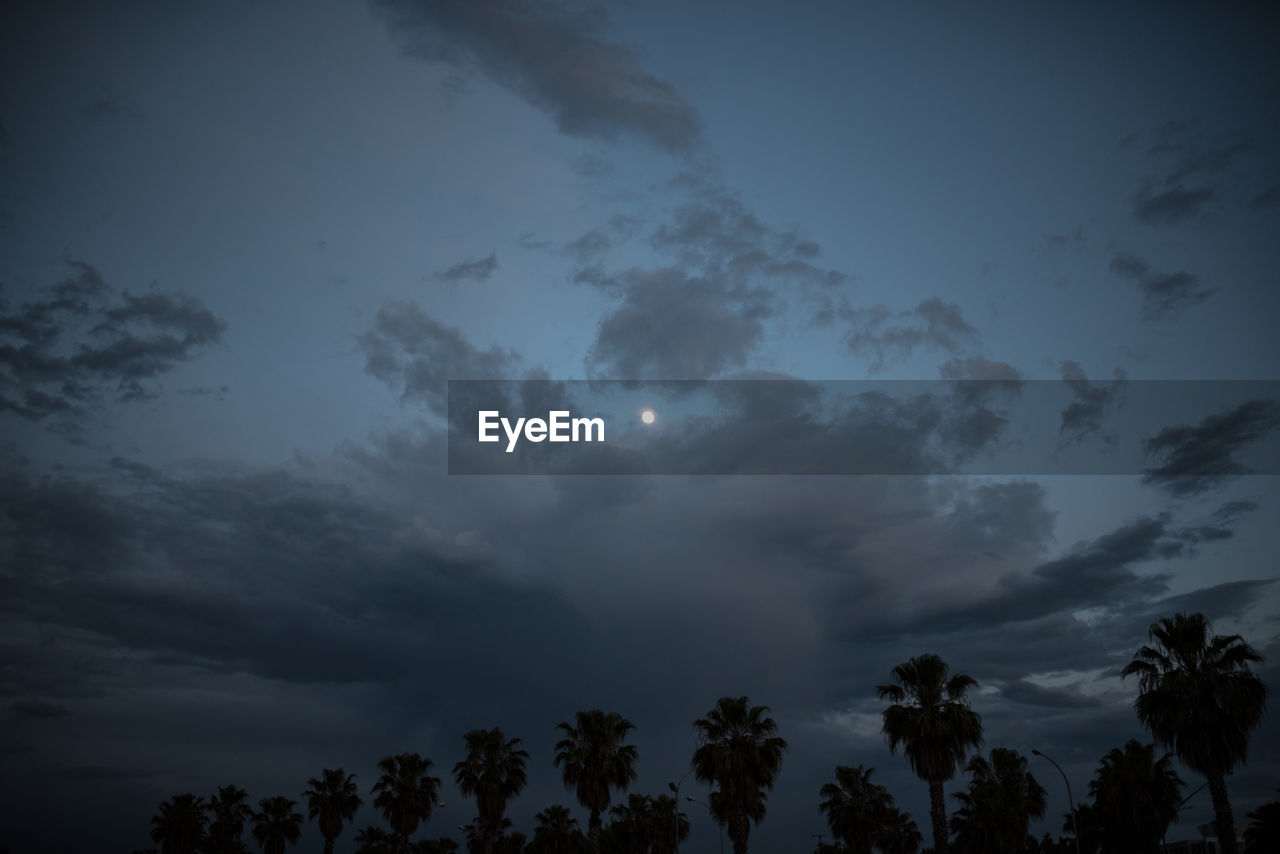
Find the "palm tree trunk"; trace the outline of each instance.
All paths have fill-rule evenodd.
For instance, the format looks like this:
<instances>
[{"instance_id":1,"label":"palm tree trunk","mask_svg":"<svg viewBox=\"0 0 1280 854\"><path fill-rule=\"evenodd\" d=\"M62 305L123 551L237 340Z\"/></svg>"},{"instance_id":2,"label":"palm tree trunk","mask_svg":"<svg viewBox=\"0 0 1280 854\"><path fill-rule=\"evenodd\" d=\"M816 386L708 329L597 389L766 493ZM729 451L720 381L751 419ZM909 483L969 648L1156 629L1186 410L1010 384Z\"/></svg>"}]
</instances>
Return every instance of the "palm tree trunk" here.
<instances>
[{"instance_id":1,"label":"palm tree trunk","mask_svg":"<svg viewBox=\"0 0 1280 854\"><path fill-rule=\"evenodd\" d=\"M600 848L601 819L599 810L592 810L589 821L588 840L591 854L599 854Z\"/></svg>"},{"instance_id":2,"label":"palm tree trunk","mask_svg":"<svg viewBox=\"0 0 1280 854\"><path fill-rule=\"evenodd\" d=\"M930 796L930 810L933 832L935 854L947 854L948 848L948 835L943 785L941 780L930 780L929 784Z\"/></svg>"},{"instance_id":3,"label":"palm tree trunk","mask_svg":"<svg viewBox=\"0 0 1280 854\"><path fill-rule=\"evenodd\" d=\"M1218 840L1218 850L1223 854L1237 854L1237 845L1233 818L1227 790L1223 773L1216 769L1210 769L1206 774L1215 812L1215 828Z\"/></svg>"},{"instance_id":4,"label":"palm tree trunk","mask_svg":"<svg viewBox=\"0 0 1280 854\"><path fill-rule=\"evenodd\" d=\"M334 850L334 837L330 837L326 836L325 841L324 854L333 854Z\"/></svg>"},{"instance_id":5,"label":"palm tree trunk","mask_svg":"<svg viewBox=\"0 0 1280 854\"><path fill-rule=\"evenodd\" d=\"M734 854L747 854L750 820L745 814L737 813L729 820L729 835L733 844Z\"/></svg>"}]
</instances>

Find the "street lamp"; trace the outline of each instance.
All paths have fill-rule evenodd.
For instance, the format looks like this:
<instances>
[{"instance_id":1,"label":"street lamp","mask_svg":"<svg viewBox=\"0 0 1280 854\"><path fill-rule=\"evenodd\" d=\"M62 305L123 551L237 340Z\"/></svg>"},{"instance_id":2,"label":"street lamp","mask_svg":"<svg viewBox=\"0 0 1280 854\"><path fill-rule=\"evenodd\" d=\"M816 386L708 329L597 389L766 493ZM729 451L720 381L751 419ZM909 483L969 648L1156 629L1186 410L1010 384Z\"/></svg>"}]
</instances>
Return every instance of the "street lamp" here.
<instances>
[{"instance_id":1,"label":"street lamp","mask_svg":"<svg viewBox=\"0 0 1280 854\"><path fill-rule=\"evenodd\" d=\"M680 812L679 809L679 789L683 782L692 771L691 767L677 782L668 782L668 787L674 794L675 809L674 826L675 854L679 854L679 844L680 840L679 823Z\"/></svg>"},{"instance_id":2,"label":"street lamp","mask_svg":"<svg viewBox=\"0 0 1280 854\"><path fill-rule=\"evenodd\" d=\"M1032 753L1047 760L1058 770L1066 785L1068 797L1074 837L1077 854L1080 854L1080 846L1079 833L1076 818L1076 809L1074 803L1068 778L1056 761L1038 749L1033 749Z\"/></svg>"},{"instance_id":3,"label":"street lamp","mask_svg":"<svg viewBox=\"0 0 1280 854\"><path fill-rule=\"evenodd\" d=\"M724 825L708 804L700 801L691 796L687 796L685 800L704 806L712 816L716 819L720 829L720 854L724 853Z\"/></svg>"}]
</instances>

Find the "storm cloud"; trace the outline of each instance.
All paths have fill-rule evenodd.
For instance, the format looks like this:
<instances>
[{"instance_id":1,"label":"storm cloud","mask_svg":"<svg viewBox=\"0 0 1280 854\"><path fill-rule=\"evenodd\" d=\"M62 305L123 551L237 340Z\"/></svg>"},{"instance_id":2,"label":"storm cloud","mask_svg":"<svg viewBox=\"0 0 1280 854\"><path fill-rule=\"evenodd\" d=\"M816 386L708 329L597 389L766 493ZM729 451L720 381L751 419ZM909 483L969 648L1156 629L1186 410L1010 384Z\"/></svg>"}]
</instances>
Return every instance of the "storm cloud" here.
<instances>
[{"instance_id":1,"label":"storm cloud","mask_svg":"<svg viewBox=\"0 0 1280 854\"><path fill-rule=\"evenodd\" d=\"M485 77L525 98L530 104L550 114L562 134L613 140L624 134L634 135L671 153L689 153L699 144L701 133L698 116L673 85L643 70L631 48L605 39L601 34L603 18L599 10L577 11L544 3L458 0L380 0L375 4L385 12L408 52L432 62L444 62Z\"/></svg>"},{"instance_id":2,"label":"storm cloud","mask_svg":"<svg viewBox=\"0 0 1280 854\"><path fill-rule=\"evenodd\" d=\"M220 340L227 326L197 298L154 290L138 294L112 289L96 268L84 262L71 261L75 275L43 290L46 297L15 306L0 305L0 408L35 421L59 422L65 427L79 422L86 414L108 402L145 399L158 394L156 380Z\"/></svg>"}]
</instances>

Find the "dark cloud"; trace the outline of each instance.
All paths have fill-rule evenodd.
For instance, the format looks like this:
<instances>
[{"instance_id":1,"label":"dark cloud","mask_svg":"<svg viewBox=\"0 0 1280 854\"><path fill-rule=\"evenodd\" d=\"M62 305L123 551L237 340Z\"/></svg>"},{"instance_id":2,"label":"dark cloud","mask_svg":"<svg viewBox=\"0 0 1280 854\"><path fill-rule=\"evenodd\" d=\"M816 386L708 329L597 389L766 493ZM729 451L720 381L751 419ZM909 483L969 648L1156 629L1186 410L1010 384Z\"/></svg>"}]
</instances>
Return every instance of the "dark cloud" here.
<instances>
[{"instance_id":1,"label":"dark cloud","mask_svg":"<svg viewBox=\"0 0 1280 854\"><path fill-rule=\"evenodd\" d=\"M55 703L37 699L22 699L11 702L10 707L13 714L21 718L34 719L50 719L64 717L71 714L71 710L63 704Z\"/></svg>"},{"instance_id":2,"label":"dark cloud","mask_svg":"<svg viewBox=\"0 0 1280 854\"><path fill-rule=\"evenodd\" d=\"M1165 428L1144 442L1144 451L1149 459L1161 461L1161 465L1146 470L1144 481L1177 496L1195 495L1207 491L1250 471L1236 459L1239 454L1273 433L1280 424L1280 408L1274 400L1251 400L1240 404L1231 411L1208 416L1197 425L1183 425Z\"/></svg>"},{"instance_id":3,"label":"dark cloud","mask_svg":"<svg viewBox=\"0 0 1280 854\"><path fill-rule=\"evenodd\" d=\"M488 280L499 265L495 253L490 253L490 255L480 259L470 259L454 264L445 270L433 274L434 278L453 284L468 280L477 281Z\"/></svg>"},{"instance_id":4,"label":"dark cloud","mask_svg":"<svg viewBox=\"0 0 1280 854\"><path fill-rule=\"evenodd\" d=\"M1157 320L1175 317L1188 308L1200 304L1219 289L1201 286L1198 276L1184 271L1160 274L1152 272L1148 263L1144 260L1128 253L1118 253L1109 264L1112 272L1130 279L1138 284L1144 300L1144 315L1146 320Z\"/></svg>"},{"instance_id":5,"label":"dark cloud","mask_svg":"<svg viewBox=\"0 0 1280 854\"><path fill-rule=\"evenodd\" d=\"M443 414L447 411L447 384L449 379L503 379L513 375L519 358L513 351L495 347L482 351L471 345L457 328L444 325L426 313L415 302L398 302L385 305L377 312L373 329L359 336L358 343L365 353L367 373L400 391L403 400L422 400L434 413Z\"/></svg>"},{"instance_id":6,"label":"dark cloud","mask_svg":"<svg viewBox=\"0 0 1280 854\"><path fill-rule=\"evenodd\" d=\"M1002 577L992 594L977 602L949 610L934 617L938 624L964 625L969 623L1014 622L1090 606L1121 607L1128 603L1144 601L1167 590L1168 575L1140 575L1136 570L1139 565L1155 559L1167 559L1168 527L1166 520L1152 517L1141 517L1087 543L1076 546L1063 556L1041 564L1028 573L1013 573Z\"/></svg>"},{"instance_id":7,"label":"dark cloud","mask_svg":"<svg viewBox=\"0 0 1280 854\"><path fill-rule=\"evenodd\" d=\"M884 305L853 309L845 313L844 319L850 323L843 342L852 353L870 358L869 369L875 371L884 370L891 360L909 358L917 348L941 349L953 353L959 352L965 344L976 338L976 331L963 317L958 305L935 298L923 299L915 308L894 314Z\"/></svg>"},{"instance_id":8,"label":"dark cloud","mask_svg":"<svg viewBox=\"0 0 1280 854\"><path fill-rule=\"evenodd\" d=\"M1254 150L1253 143L1240 139L1226 139L1202 130L1196 121L1169 121L1156 130L1146 152L1148 161L1163 172L1159 180L1150 179L1134 196L1133 211L1135 218L1149 225L1170 225L1195 219L1224 188L1224 178L1237 171L1240 159Z\"/></svg>"},{"instance_id":9,"label":"dark cloud","mask_svg":"<svg viewBox=\"0 0 1280 854\"><path fill-rule=\"evenodd\" d=\"M408 52L432 62L445 62L479 74L511 90L551 116L563 134L612 140L622 134L635 135L671 153L690 153L700 140L698 115L671 84L644 71L630 48L607 40L602 34L605 22L600 10L577 11L542 3L489 0L380 0L378 4L386 13Z\"/></svg>"},{"instance_id":10,"label":"dark cloud","mask_svg":"<svg viewBox=\"0 0 1280 854\"><path fill-rule=\"evenodd\" d=\"M534 234L531 232L520 235L519 244L522 248L529 249L542 249L550 247L553 243L549 240L538 240Z\"/></svg>"},{"instance_id":11,"label":"dark cloud","mask_svg":"<svg viewBox=\"0 0 1280 854\"><path fill-rule=\"evenodd\" d=\"M1251 198L1247 204L1250 209L1256 211L1263 211L1270 210L1280 207L1280 184L1275 184Z\"/></svg>"},{"instance_id":12,"label":"dark cloud","mask_svg":"<svg viewBox=\"0 0 1280 854\"><path fill-rule=\"evenodd\" d=\"M671 220L656 227L648 239L652 248L673 258L671 266L610 271L598 263L580 267L572 277L576 283L593 286L618 299L618 306L603 317L586 363L594 376L629 379L703 379L746 367L749 356L764 340L764 321L786 308L783 292L812 307L815 315L832 312L840 295L832 292L845 281L845 274L816 265L821 247L793 231L779 230L765 223L716 177L710 167L707 173L679 173L670 184L686 193ZM569 246L583 264L597 257L610 241L604 233L592 231ZM611 218L610 227L625 237L640 227L635 216L622 215Z\"/></svg>"},{"instance_id":13,"label":"dark cloud","mask_svg":"<svg viewBox=\"0 0 1280 854\"><path fill-rule=\"evenodd\" d=\"M573 170L580 176L589 180L600 180L612 176L614 169L613 165L606 159L600 156L589 153L584 153L575 158L572 164Z\"/></svg>"},{"instance_id":14,"label":"dark cloud","mask_svg":"<svg viewBox=\"0 0 1280 854\"><path fill-rule=\"evenodd\" d=\"M579 263L585 263L607 251L612 243L608 235L597 229L592 229L565 246L565 252L577 259Z\"/></svg>"},{"instance_id":15,"label":"dark cloud","mask_svg":"<svg viewBox=\"0 0 1280 854\"><path fill-rule=\"evenodd\" d=\"M1214 190L1206 187L1187 188L1179 184L1162 189L1149 184L1138 191L1133 198L1133 215L1140 221L1149 225L1167 225L1176 224L1193 219L1198 216L1215 196Z\"/></svg>"},{"instance_id":16,"label":"dark cloud","mask_svg":"<svg viewBox=\"0 0 1280 854\"><path fill-rule=\"evenodd\" d=\"M1057 251L1071 250L1082 251L1085 245L1085 239L1082 227L1077 227L1071 234L1062 234L1044 235L1046 248Z\"/></svg>"},{"instance_id":17,"label":"dark cloud","mask_svg":"<svg viewBox=\"0 0 1280 854\"><path fill-rule=\"evenodd\" d=\"M940 366L940 374L944 379L959 380L972 380L995 384L1008 384L1016 386L1021 384L1023 380L1022 374L1008 363L986 359L985 357L976 356L965 358L953 358Z\"/></svg>"},{"instance_id":18,"label":"dark cloud","mask_svg":"<svg viewBox=\"0 0 1280 854\"><path fill-rule=\"evenodd\" d=\"M1000 691L1003 696L1015 702L1030 705L1047 707L1053 709L1076 708L1087 708L1100 706L1101 702L1098 698L1064 690L1044 687L1023 679L1016 679L1000 685Z\"/></svg>"},{"instance_id":19,"label":"dark cloud","mask_svg":"<svg viewBox=\"0 0 1280 854\"><path fill-rule=\"evenodd\" d=\"M620 297L620 304L602 318L587 362L595 375L621 379L703 379L745 366L749 354L764 338L764 321L777 310L777 298L769 289L732 283L728 278L691 276L676 267L655 270L633 269L611 276L599 271L592 283Z\"/></svg>"},{"instance_id":20,"label":"dark cloud","mask_svg":"<svg viewBox=\"0 0 1280 854\"><path fill-rule=\"evenodd\" d=\"M1150 605L1148 613L1150 622L1154 623L1161 617L1176 613L1204 613L1211 621L1234 619L1241 617L1276 583L1276 579L1263 579L1228 582L1159 600Z\"/></svg>"},{"instance_id":21,"label":"dark cloud","mask_svg":"<svg viewBox=\"0 0 1280 854\"><path fill-rule=\"evenodd\" d=\"M1187 146L1180 149L1172 172L1166 177L1166 183L1175 183L1196 175L1217 173L1227 171L1240 155L1250 151L1252 147L1249 143L1239 142L1233 144L1205 147Z\"/></svg>"},{"instance_id":22,"label":"dark cloud","mask_svg":"<svg viewBox=\"0 0 1280 854\"><path fill-rule=\"evenodd\" d=\"M1108 383L1091 383L1079 364L1073 361L1064 361L1060 367L1061 378L1076 399L1061 412L1059 432L1063 443L1082 442L1085 438L1096 435L1109 444L1114 442L1114 436L1103 431L1102 424L1105 417L1112 412L1120 400L1125 382L1125 373L1117 369L1115 381Z\"/></svg>"},{"instance_id":23,"label":"dark cloud","mask_svg":"<svg viewBox=\"0 0 1280 854\"><path fill-rule=\"evenodd\" d=\"M144 399L158 394L154 381L220 339L227 325L195 298L152 290L139 295L126 291L116 294L93 266L80 262L71 262L77 274L47 289L47 299L24 303L15 309L0 304L0 409L31 419L72 425L110 398L120 401Z\"/></svg>"},{"instance_id":24,"label":"dark cloud","mask_svg":"<svg viewBox=\"0 0 1280 854\"><path fill-rule=\"evenodd\" d=\"M802 283L819 287L831 287L843 283L846 277L840 272L819 267L813 263L821 254L820 246L794 232L776 229L766 224L734 195L715 182L689 176L678 176L676 185L687 187L690 200L678 207L672 221L657 227L649 241L657 250L670 253L687 267L744 278L757 277Z\"/></svg>"}]
</instances>

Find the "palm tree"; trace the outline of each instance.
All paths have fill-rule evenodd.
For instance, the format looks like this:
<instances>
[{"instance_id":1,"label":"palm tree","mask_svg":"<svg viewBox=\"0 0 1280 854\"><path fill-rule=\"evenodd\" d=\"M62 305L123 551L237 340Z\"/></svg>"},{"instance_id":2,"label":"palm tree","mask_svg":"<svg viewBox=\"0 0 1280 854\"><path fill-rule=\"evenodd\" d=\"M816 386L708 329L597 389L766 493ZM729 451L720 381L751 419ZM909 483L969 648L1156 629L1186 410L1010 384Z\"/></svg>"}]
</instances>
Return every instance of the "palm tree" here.
<instances>
[{"instance_id":1,"label":"palm tree","mask_svg":"<svg viewBox=\"0 0 1280 854\"><path fill-rule=\"evenodd\" d=\"M568 808L561 805L552 805L535 815L537 823L530 847L531 854L585 854L587 847L587 841L580 828L577 820L572 817Z\"/></svg>"},{"instance_id":2,"label":"palm tree","mask_svg":"<svg viewBox=\"0 0 1280 854\"><path fill-rule=\"evenodd\" d=\"M954 795L963 806L951 820L951 828L956 834L956 846L959 851L999 854L1015 854L1036 842L1029 832L1031 818L1043 818L1046 808L1046 792L1027 769L1027 759L1014 750L996 747L990 754L990 760L980 756L973 757L965 768L971 776L968 792Z\"/></svg>"},{"instance_id":3,"label":"palm tree","mask_svg":"<svg viewBox=\"0 0 1280 854\"><path fill-rule=\"evenodd\" d=\"M502 820L508 802L527 786L526 764L529 754L519 747L521 740L517 738L507 740L501 729L496 727L491 730L473 730L465 735L466 758L455 765L453 772L455 781L464 796L475 795L479 814L476 827L492 828ZM487 854L493 851L493 838L484 838L480 849Z\"/></svg>"},{"instance_id":4,"label":"palm tree","mask_svg":"<svg viewBox=\"0 0 1280 854\"><path fill-rule=\"evenodd\" d=\"M297 802L284 796L277 796L260 800L260 810L252 815L252 835L266 854L283 854L287 845L296 844L299 840L304 819L302 814L294 811Z\"/></svg>"},{"instance_id":5,"label":"palm tree","mask_svg":"<svg viewBox=\"0 0 1280 854\"><path fill-rule=\"evenodd\" d=\"M410 849L411 854L453 854L459 850L459 844L449 837L442 837L435 839L418 841Z\"/></svg>"},{"instance_id":6,"label":"palm tree","mask_svg":"<svg viewBox=\"0 0 1280 854\"><path fill-rule=\"evenodd\" d=\"M896 684L877 686L879 698L894 703L883 711L883 731L892 753L902 744L913 772L929 784L935 854L946 854L948 839L943 783L953 777L971 748L979 748L982 743L981 717L970 709L966 693L978 684L973 678L962 674L949 678L949 666L936 654L923 654L897 666L892 671Z\"/></svg>"},{"instance_id":7,"label":"palm tree","mask_svg":"<svg viewBox=\"0 0 1280 854\"><path fill-rule=\"evenodd\" d=\"M318 819L319 830L325 839L325 854L333 854L334 842L341 833L344 823L353 820L362 803L355 780L355 774L347 775L342 768L334 769L324 769L320 778L308 779L308 789L303 793L308 802L308 819Z\"/></svg>"},{"instance_id":8,"label":"palm tree","mask_svg":"<svg viewBox=\"0 0 1280 854\"><path fill-rule=\"evenodd\" d=\"M870 781L875 769L858 766L837 766L835 770L836 782L823 784L819 794L822 799L818 809L826 814L828 825L833 836L842 842L846 849L853 854L871 854L873 848L880 844L893 802L892 797L884 786Z\"/></svg>"},{"instance_id":9,"label":"palm tree","mask_svg":"<svg viewBox=\"0 0 1280 854\"><path fill-rule=\"evenodd\" d=\"M375 826L367 826L358 832L355 839L357 854L392 854L396 840L394 836Z\"/></svg>"},{"instance_id":10,"label":"palm tree","mask_svg":"<svg viewBox=\"0 0 1280 854\"><path fill-rule=\"evenodd\" d=\"M676 854L679 843L687 840L690 830L690 825L687 817L678 811L679 805L676 799L669 795L661 794L651 799L650 815L651 819L650 829L651 839L649 848L650 854Z\"/></svg>"},{"instance_id":11,"label":"palm tree","mask_svg":"<svg viewBox=\"0 0 1280 854\"><path fill-rule=\"evenodd\" d=\"M247 851L242 839L245 825L252 816L252 809L248 802L248 795L246 791L233 785L218 787L217 794L206 803L206 808L212 817L208 830L208 838L205 851L209 854L240 854Z\"/></svg>"},{"instance_id":12,"label":"palm tree","mask_svg":"<svg viewBox=\"0 0 1280 854\"><path fill-rule=\"evenodd\" d=\"M1168 826L1177 816L1183 782L1173 768L1171 753L1157 760L1153 744L1143 744L1131 738L1122 748L1112 749L1103 757L1089 788L1097 815L1096 821L1103 854L1154 854L1159 851Z\"/></svg>"},{"instance_id":13,"label":"palm tree","mask_svg":"<svg viewBox=\"0 0 1280 854\"><path fill-rule=\"evenodd\" d=\"M878 843L882 854L916 854L923 839L916 824L907 813L903 812L895 807L891 807L886 815L883 832Z\"/></svg>"},{"instance_id":14,"label":"palm tree","mask_svg":"<svg viewBox=\"0 0 1280 854\"><path fill-rule=\"evenodd\" d=\"M588 837L591 854L598 854L602 813L609 808L612 790L625 791L636 778L637 749L632 745L623 745L622 741L634 725L616 713L607 713L597 709L577 712L575 726L563 721L557 727L566 734L556 745L555 767L561 767L565 788L574 787L579 803L590 811Z\"/></svg>"},{"instance_id":15,"label":"palm tree","mask_svg":"<svg viewBox=\"0 0 1280 854\"><path fill-rule=\"evenodd\" d=\"M513 826L512 820L506 818L496 819L484 819L479 817L471 823L458 828L464 832L464 837L469 854L482 854L486 849L492 850L496 847L499 840L503 839Z\"/></svg>"},{"instance_id":16,"label":"palm tree","mask_svg":"<svg viewBox=\"0 0 1280 854\"><path fill-rule=\"evenodd\" d=\"M1217 838L1224 854L1236 854L1237 846L1225 775L1247 759L1248 734L1259 725L1266 711L1267 686L1251 669L1249 664L1261 661L1261 655L1237 635L1214 636L1204 615L1179 613L1151 625L1149 637L1156 645L1144 645L1122 672L1123 676L1138 674L1140 692L1133 705L1140 721L1150 729L1157 743L1171 748L1188 768L1207 777L1216 816Z\"/></svg>"},{"instance_id":17,"label":"palm tree","mask_svg":"<svg viewBox=\"0 0 1280 854\"><path fill-rule=\"evenodd\" d=\"M672 854L676 848L676 838L683 842L688 836L690 827L686 817L676 815L677 802L669 795L650 796L632 793L625 804L614 806L610 811L613 819L602 835L604 841L603 848L615 854Z\"/></svg>"},{"instance_id":18,"label":"palm tree","mask_svg":"<svg viewBox=\"0 0 1280 854\"><path fill-rule=\"evenodd\" d=\"M1273 801L1264 804L1247 815L1250 823L1245 832L1245 854L1266 854L1280 850L1280 801Z\"/></svg>"},{"instance_id":19,"label":"palm tree","mask_svg":"<svg viewBox=\"0 0 1280 854\"><path fill-rule=\"evenodd\" d=\"M429 820L436 801L440 779L428 775L432 762L415 753L404 753L388 757L378 763L383 773L370 792L376 796L374 803L400 839L400 845L407 844L408 837L414 833L422 822Z\"/></svg>"},{"instance_id":20,"label":"palm tree","mask_svg":"<svg viewBox=\"0 0 1280 854\"><path fill-rule=\"evenodd\" d=\"M151 840L160 845L161 854L195 854L205 841L205 829L207 818L204 813L205 805L202 799L191 793L183 793L160 803L158 814L151 819Z\"/></svg>"},{"instance_id":21,"label":"palm tree","mask_svg":"<svg viewBox=\"0 0 1280 854\"><path fill-rule=\"evenodd\" d=\"M718 789L711 794L709 807L726 826L736 854L746 854L751 820L758 824L765 816L766 790L771 789L780 770L783 755L789 745L777 733L776 722L768 715L768 706L751 706L746 696L720 698L707 717L696 720L693 725L699 730L700 744L693 756L694 776L700 781L718 784Z\"/></svg>"}]
</instances>

